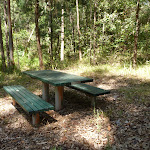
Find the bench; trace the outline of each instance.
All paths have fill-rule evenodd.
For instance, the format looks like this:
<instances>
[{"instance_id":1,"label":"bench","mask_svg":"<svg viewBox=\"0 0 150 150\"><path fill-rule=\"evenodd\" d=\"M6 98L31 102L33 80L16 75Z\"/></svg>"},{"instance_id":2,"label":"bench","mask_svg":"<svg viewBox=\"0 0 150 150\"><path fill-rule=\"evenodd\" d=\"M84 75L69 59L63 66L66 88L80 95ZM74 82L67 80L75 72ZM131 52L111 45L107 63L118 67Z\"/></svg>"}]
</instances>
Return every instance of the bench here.
<instances>
[{"instance_id":1,"label":"bench","mask_svg":"<svg viewBox=\"0 0 150 150\"><path fill-rule=\"evenodd\" d=\"M67 87L77 90L78 90L85 93L86 94L91 95L89 96L93 96L92 102L91 105L94 106L95 106L96 98L96 96L107 94L111 93L110 92L110 90L105 90L100 88L94 87L93 86L82 83L80 83L76 84L68 85Z\"/></svg>"},{"instance_id":2,"label":"bench","mask_svg":"<svg viewBox=\"0 0 150 150\"><path fill-rule=\"evenodd\" d=\"M32 115L32 123L33 125L38 124L40 120L39 113L40 112L51 110L55 109L54 108L54 106L53 106L49 103L43 100L43 99L27 90L27 89L20 85L16 85L12 86L5 86L3 87L6 92L11 96L12 96L13 100L13 104L14 106L17 102L27 113Z\"/></svg>"}]
</instances>

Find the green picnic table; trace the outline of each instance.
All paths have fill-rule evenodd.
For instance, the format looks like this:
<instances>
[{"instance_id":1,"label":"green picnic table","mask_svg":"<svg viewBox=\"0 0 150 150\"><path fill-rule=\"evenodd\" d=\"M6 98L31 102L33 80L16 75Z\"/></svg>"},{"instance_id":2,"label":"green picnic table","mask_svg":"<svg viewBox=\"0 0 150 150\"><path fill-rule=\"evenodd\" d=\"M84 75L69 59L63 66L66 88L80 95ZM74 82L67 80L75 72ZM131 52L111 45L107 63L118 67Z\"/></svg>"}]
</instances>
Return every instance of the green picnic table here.
<instances>
[{"instance_id":1,"label":"green picnic table","mask_svg":"<svg viewBox=\"0 0 150 150\"><path fill-rule=\"evenodd\" d=\"M30 76L31 77L39 80L42 81L42 98L47 101L48 101L49 97L49 84L55 86L55 110L59 110L61 109L61 105L63 100L63 96L64 86L67 86L72 85L78 83L92 82L93 80L93 79L85 77L75 75L58 71L50 70L39 70L37 71L28 71L22 72L25 74Z\"/></svg>"}]
</instances>

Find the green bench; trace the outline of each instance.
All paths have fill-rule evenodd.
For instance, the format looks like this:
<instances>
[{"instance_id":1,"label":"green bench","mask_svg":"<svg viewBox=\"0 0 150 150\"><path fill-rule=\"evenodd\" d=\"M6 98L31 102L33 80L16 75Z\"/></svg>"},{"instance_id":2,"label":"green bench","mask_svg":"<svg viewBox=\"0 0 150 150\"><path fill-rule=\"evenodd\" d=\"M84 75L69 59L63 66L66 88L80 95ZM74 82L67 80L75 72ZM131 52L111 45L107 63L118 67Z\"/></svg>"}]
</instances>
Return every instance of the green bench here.
<instances>
[{"instance_id":1,"label":"green bench","mask_svg":"<svg viewBox=\"0 0 150 150\"><path fill-rule=\"evenodd\" d=\"M82 83L78 83L80 84L76 84L68 85L67 87L77 90L78 90L85 93L86 94L87 94L93 97L91 105L94 106L95 106L96 98L96 96L107 94L111 93L110 92L110 90L105 90L100 88L94 87L93 86Z\"/></svg>"},{"instance_id":2,"label":"green bench","mask_svg":"<svg viewBox=\"0 0 150 150\"><path fill-rule=\"evenodd\" d=\"M15 86L5 86L3 87L6 92L11 96L12 96L13 100L13 104L14 106L17 102L27 113L32 115L32 123L33 125L38 124L40 119L39 114L39 112L47 111L49 110L53 110L54 108L54 106L53 106L49 103L43 100L43 99L36 95L32 93L22 86L18 85L13 85Z\"/></svg>"}]
</instances>

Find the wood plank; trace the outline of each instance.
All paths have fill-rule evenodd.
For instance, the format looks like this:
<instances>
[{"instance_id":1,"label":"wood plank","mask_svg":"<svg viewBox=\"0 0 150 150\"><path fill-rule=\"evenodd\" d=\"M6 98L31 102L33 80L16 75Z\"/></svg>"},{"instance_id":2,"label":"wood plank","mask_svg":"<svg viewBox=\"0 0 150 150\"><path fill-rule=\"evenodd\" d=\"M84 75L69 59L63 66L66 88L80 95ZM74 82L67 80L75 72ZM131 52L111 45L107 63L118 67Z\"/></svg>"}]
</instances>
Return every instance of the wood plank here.
<instances>
[{"instance_id":1,"label":"wood plank","mask_svg":"<svg viewBox=\"0 0 150 150\"><path fill-rule=\"evenodd\" d=\"M28 71L22 72L25 74L31 76L29 77L35 78L42 81L42 82L54 85L55 86L60 86L69 85L73 82L92 82L93 80L93 79L85 77L75 75L62 72L58 71L50 70L40 70L36 71Z\"/></svg>"},{"instance_id":2,"label":"wood plank","mask_svg":"<svg viewBox=\"0 0 150 150\"><path fill-rule=\"evenodd\" d=\"M23 87L18 88L21 90L23 96L26 97L30 105L31 102L36 108L37 106L37 110L35 111L46 111L50 109L54 109L54 106L53 106L49 103L45 101L38 96L32 93Z\"/></svg>"},{"instance_id":3,"label":"wood plank","mask_svg":"<svg viewBox=\"0 0 150 150\"><path fill-rule=\"evenodd\" d=\"M26 89L22 86L18 85L15 86L5 86L3 87L6 92L13 97L14 101L13 99L13 104L15 104L17 102L26 112L30 114L31 112L32 116L32 123L33 125L38 124L40 119L39 114L40 111L45 111L50 110L55 108L50 104L42 99L36 95L32 93Z\"/></svg>"},{"instance_id":4,"label":"wood plank","mask_svg":"<svg viewBox=\"0 0 150 150\"><path fill-rule=\"evenodd\" d=\"M12 99L15 99L18 104L28 113L33 112L33 110L23 101L21 100L23 99L17 100L20 98L16 95L15 95L13 90L11 90L13 89L8 86L7 87L5 86L3 87L8 94L14 98ZM25 107L25 108L24 109L24 107Z\"/></svg>"},{"instance_id":5,"label":"wood plank","mask_svg":"<svg viewBox=\"0 0 150 150\"><path fill-rule=\"evenodd\" d=\"M23 90L22 88L22 92L23 94L25 91L25 95L30 99L28 100L34 103L34 104L42 107L43 108L48 109L52 109L55 107L53 106L49 103L45 101L38 96L32 93L24 88Z\"/></svg>"},{"instance_id":6,"label":"wood plank","mask_svg":"<svg viewBox=\"0 0 150 150\"><path fill-rule=\"evenodd\" d=\"M23 87L21 86L8 86L3 88L16 100L18 104L22 105L21 106L26 112L31 113L35 112L46 111L52 109L54 109L54 107L50 104L44 101L44 100L30 92Z\"/></svg>"},{"instance_id":7,"label":"wood plank","mask_svg":"<svg viewBox=\"0 0 150 150\"><path fill-rule=\"evenodd\" d=\"M68 87L78 90L91 95L96 96L101 95L108 94L111 92L108 90L106 90L99 88L89 85L81 83L77 84L69 85Z\"/></svg>"},{"instance_id":8,"label":"wood plank","mask_svg":"<svg viewBox=\"0 0 150 150\"><path fill-rule=\"evenodd\" d=\"M31 102L27 95L23 93L25 90L25 88L22 93L21 87L15 86L13 87L16 92L18 89L19 92L14 93L20 97L18 98L21 98L33 111L34 112L35 112L39 109L33 104L35 103Z\"/></svg>"},{"instance_id":9,"label":"wood plank","mask_svg":"<svg viewBox=\"0 0 150 150\"><path fill-rule=\"evenodd\" d=\"M19 87L14 86L10 88L14 88L10 90L13 90L14 94L12 95L16 96L15 100L16 100L18 104L20 104L25 110L27 106L27 111L30 113L34 112L38 109L33 105L30 105L32 104L28 101L27 100L25 95L22 95L22 93Z\"/></svg>"}]
</instances>

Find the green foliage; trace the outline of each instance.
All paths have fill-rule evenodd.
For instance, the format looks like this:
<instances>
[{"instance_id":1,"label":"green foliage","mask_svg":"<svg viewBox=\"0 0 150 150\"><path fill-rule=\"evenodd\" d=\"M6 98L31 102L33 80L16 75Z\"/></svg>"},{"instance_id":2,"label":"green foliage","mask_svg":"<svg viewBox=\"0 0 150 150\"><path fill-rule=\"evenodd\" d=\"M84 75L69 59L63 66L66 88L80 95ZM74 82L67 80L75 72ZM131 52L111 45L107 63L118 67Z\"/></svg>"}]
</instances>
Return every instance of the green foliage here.
<instances>
[{"instance_id":1,"label":"green foliage","mask_svg":"<svg viewBox=\"0 0 150 150\"><path fill-rule=\"evenodd\" d=\"M89 64L91 60L96 59L96 64L105 63L112 63L112 61L119 63L123 65L130 66L133 55L134 41L134 36L136 24L135 22L136 6L136 0L126 1L117 0L113 1L109 0L95 1L90 0L90 1L85 0L79 1L80 25L81 36L79 41L77 28L76 26L77 22L76 11L76 2L71 0L65 2L63 6L64 8L64 22L65 30L64 34L65 48L64 52L65 58L64 62L60 62L61 34L61 17L62 1L46 1L39 1L39 23L42 52L43 53L44 63L47 69L50 68L62 68L67 67L72 64L79 59L78 56L79 45L80 45L84 59ZM17 1L11 1L11 14L13 30L15 61L17 65L20 60L20 69L25 68L38 68L38 59L37 46L35 34L35 1L15 0ZM145 0L142 0L140 4L140 30L138 44L138 49L137 62L139 65L144 64L148 62L150 58L150 33L149 14L150 12L149 1ZM6 38L5 34L4 17L2 19L2 28L3 32L4 48L6 52ZM96 16L95 29L94 27L94 11L96 11ZM94 42L95 44L95 50L96 58L94 58ZM50 46L52 44L52 51L50 54ZM4 16L3 10L1 12L2 16ZM1 3L1 8L3 9L3 5ZM96 2L96 9L94 8ZM96 36L94 39L94 32Z\"/></svg>"}]
</instances>

